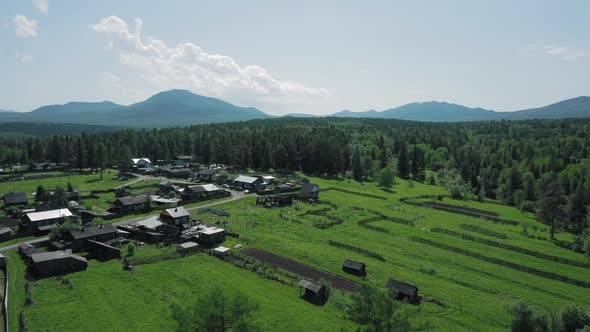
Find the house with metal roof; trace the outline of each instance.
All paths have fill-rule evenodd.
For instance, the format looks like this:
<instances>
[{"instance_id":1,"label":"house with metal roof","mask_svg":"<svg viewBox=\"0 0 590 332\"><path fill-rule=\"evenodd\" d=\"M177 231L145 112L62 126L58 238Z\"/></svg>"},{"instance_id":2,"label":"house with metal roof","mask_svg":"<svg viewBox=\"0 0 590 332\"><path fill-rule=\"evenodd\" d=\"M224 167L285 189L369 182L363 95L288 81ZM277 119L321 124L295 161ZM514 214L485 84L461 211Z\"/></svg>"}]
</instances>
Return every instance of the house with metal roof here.
<instances>
[{"instance_id":1,"label":"house with metal roof","mask_svg":"<svg viewBox=\"0 0 590 332\"><path fill-rule=\"evenodd\" d=\"M240 175L234 179L234 185L243 189L254 190L261 188L263 185L263 181L261 177L255 177L243 175Z\"/></svg>"},{"instance_id":2,"label":"house with metal roof","mask_svg":"<svg viewBox=\"0 0 590 332\"><path fill-rule=\"evenodd\" d=\"M73 215L68 208L58 209L46 211L38 212L27 213L23 218L23 222L28 225L35 232L47 232L54 228L59 224L63 223L67 217L72 217Z\"/></svg>"},{"instance_id":3,"label":"house with metal roof","mask_svg":"<svg viewBox=\"0 0 590 332\"><path fill-rule=\"evenodd\" d=\"M160 217L162 221L170 225L180 225L188 223L190 220L190 213L183 207L176 207L174 208L166 209L160 213Z\"/></svg>"}]
</instances>

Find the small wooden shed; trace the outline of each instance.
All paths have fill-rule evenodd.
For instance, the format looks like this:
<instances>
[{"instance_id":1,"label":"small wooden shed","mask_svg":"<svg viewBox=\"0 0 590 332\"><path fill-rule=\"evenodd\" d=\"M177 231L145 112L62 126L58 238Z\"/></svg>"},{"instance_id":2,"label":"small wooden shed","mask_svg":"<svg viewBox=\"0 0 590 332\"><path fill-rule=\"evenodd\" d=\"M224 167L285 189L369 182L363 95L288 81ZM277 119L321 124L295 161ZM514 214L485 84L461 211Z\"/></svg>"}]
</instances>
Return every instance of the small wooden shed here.
<instances>
[{"instance_id":1,"label":"small wooden shed","mask_svg":"<svg viewBox=\"0 0 590 332\"><path fill-rule=\"evenodd\" d=\"M402 300L407 299L408 302L412 304L420 304L420 298L418 294L418 287L407 283L390 278L385 286L388 288L394 288L397 292L397 299Z\"/></svg>"},{"instance_id":2,"label":"small wooden shed","mask_svg":"<svg viewBox=\"0 0 590 332\"><path fill-rule=\"evenodd\" d=\"M299 282L298 286L300 287L300 296L309 301L316 302L325 302L328 298L328 292L325 286L313 282L308 280L303 279ZM303 296L301 293L302 288L304 291Z\"/></svg>"},{"instance_id":3,"label":"small wooden shed","mask_svg":"<svg viewBox=\"0 0 590 332\"><path fill-rule=\"evenodd\" d=\"M366 267L365 263L360 262L351 260L349 259L345 259L343 263L343 268L342 266L343 271L352 274L360 276L365 276L366 274Z\"/></svg>"},{"instance_id":4,"label":"small wooden shed","mask_svg":"<svg viewBox=\"0 0 590 332\"><path fill-rule=\"evenodd\" d=\"M194 242L190 241L177 245L176 249L178 253L187 254L199 251L200 248L198 244Z\"/></svg>"}]
</instances>

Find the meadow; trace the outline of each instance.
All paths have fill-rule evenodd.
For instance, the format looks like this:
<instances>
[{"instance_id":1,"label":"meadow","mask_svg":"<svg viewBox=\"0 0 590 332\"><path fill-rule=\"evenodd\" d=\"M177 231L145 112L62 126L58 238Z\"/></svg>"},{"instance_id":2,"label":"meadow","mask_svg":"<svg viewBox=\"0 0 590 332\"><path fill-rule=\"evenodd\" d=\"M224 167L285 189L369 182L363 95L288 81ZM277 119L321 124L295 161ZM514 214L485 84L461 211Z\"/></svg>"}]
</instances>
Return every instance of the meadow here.
<instances>
[{"instance_id":1,"label":"meadow","mask_svg":"<svg viewBox=\"0 0 590 332\"><path fill-rule=\"evenodd\" d=\"M291 258L359 282L362 278L349 275L340 270L345 257L367 263L367 281L382 286L390 277L417 285L424 300L420 306L403 305L403 310L409 312L410 322L414 329L503 331L508 328L511 320L505 306L515 299L522 299L550 310L556 310L569 302L590 306L590 289L583 285L590 282L588 259L581 254L559 246L550 240L546 226L534 220L533 216L508 206L445 198L443 203L496 212L501 218L518 221L517 225L503 224L431 208L400 203L400 198L444 194L445 190L440 187L398 180L393 190L385 190L372 183L359 183L352 180L309 178L321 186L320 203L298 202L288 207L267 209L256 206L254 196L215 207L229 213L228 218L193 210L193 216L208 223L219 224L240 235L240 239L228 238L225 244L232 247L239 243L245 248L258 248ZM88 270L66 276L74 287L69 290L53 277L31 283L34 304L25 308L28 330L74 330L84 326L93 330L169 330L175 327L169 308L176 301L188 301L209 285L216 282L247 293L261 304L259 320L264 330L350 330L353 326L345 317L342 304L347 302L349 295L338 292L323 306L316 306L299 299L297 288L262 278L256 274L203 254L138 266L135 273L122 271L120 263L114 261L103 263L92 261ZM147 253L156 255L171 249L150 247ZM558 233L560 241L573 241L570 234Z\"/></svg>"}]
</instances>

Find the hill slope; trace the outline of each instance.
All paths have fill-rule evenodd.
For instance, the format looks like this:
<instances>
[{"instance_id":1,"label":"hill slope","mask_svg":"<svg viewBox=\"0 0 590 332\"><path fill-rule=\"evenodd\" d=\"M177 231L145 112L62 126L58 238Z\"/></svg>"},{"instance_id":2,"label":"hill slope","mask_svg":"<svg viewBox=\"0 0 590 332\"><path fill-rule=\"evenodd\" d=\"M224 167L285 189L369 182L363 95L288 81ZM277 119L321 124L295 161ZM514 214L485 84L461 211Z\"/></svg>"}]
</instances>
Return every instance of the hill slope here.
<instances>
[{"instance_id":1,"label":"hill slope","mask_svg":"<svg viewBox=\"0 0 590 332\"><path fill-rule=\"evenodd\" d=\"M373 110L365 112L352 112L347 110L335 113L329 116L337 117L360 118L376 118L410 120L421 121L444 122L483 121L504 119L511 120L538 119L579 118L590 117L590 97L583 96L566 100L543 107L531 109L509 112L498 112L481 108L471 108L457 104L442 102L416 102L385 110L380 112Z\"/></svg>"},{"instance_id":2,"label":"hill slope","mask_svg":"<svg viewBox=\"0 0 590 332\"><path fill-rule=\"evenodd\" d=\"M141 102L127 106L119 105L108 101L96 103L73 102L62 105L43 106L31 112L20 113L14 112L0 113L0 122L42 122L65 123L80 123L94 125L113 125L129 127L154 127L185 126L195 124L238 121L272 117L257 109L240 107L221 100L197 95L185 90L171 90L169 91L161 92Z\"/></svg>"}]
</instances>

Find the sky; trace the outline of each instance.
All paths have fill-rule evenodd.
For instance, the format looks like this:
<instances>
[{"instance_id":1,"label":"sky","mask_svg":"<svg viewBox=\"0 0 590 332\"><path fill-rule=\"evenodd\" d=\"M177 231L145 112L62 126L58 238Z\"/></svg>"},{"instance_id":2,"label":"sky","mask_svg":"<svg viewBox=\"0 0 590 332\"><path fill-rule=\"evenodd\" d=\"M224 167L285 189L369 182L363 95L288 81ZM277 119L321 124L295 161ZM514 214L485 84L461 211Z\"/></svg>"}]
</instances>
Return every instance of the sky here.
<instances>
[{"instance_id":1,"label":"sky","mask_svg":"<svg viewBox=\"0 0 590 332\"><path fill-rule=\"evenodd\" d=\"M134 1L0 0L0 110L30 111L40 106L75 101L111 101L126 105L141 101L158 92L171 89L187 89L198 94L219 98L240 106L256 107L270 114L302 113L329 114L345 109L353 111L382 110L418 101L443 101L501 111L509 111L542 106L566 99L590 94L590 0L555 1L532 0L510 1L409 1L223 1Z\"/></svg>"}]
</instances>

